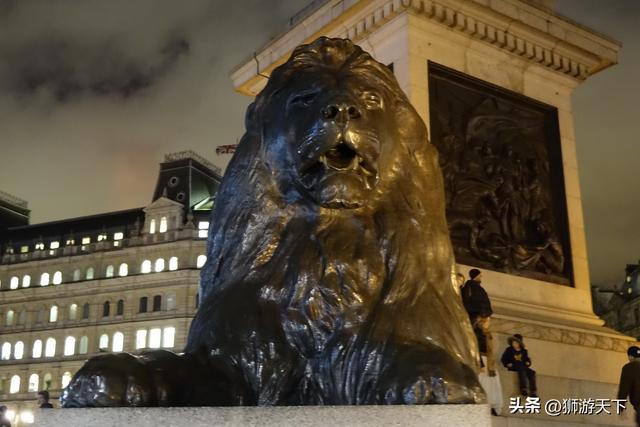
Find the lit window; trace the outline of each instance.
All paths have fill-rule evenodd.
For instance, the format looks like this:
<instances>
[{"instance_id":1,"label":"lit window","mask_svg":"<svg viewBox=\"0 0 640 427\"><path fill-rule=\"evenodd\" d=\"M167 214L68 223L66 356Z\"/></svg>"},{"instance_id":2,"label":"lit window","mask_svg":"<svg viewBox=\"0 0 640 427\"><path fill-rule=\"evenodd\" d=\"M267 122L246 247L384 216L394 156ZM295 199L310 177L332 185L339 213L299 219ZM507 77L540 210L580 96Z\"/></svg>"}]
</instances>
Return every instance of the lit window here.
<instances>
[{"instance_id":1,"label":"lit window","mask_svg":"<svg viewBox=\"0 0 640 427\"><path fill-rule=\"evenodd\" d=\"M9 393L12 394L18 393L20 389L20 384L21 380L19 375L13 375L10 381L10 386Z\"/></svg>"},{"instance_id":2,"label":"lit window","mask_svg":"<svg viewBox=\"0 0 640 427\"><path fill-rule=\"evenodd\" d=\"M169 260L169 269L170 271L174 271L178 269L178 258L176 257L171 257Z\"/></svg>"},{"instance_id":3,"label":"lit window","mask_svg":"<svg viewBox=\"0 0 640 427\"><path fill-rule=\"evenodd\" d=\"M124 236L123 232L116 232L115 234L114 232L113 240L115 241L122 240Z\"/></svg>"},{"instance_id":4,"label":"lit window","mask_svg":"<svg viewBox=\"0 0 640 427\"><path fill-rule=\"evenodd\" d=\"M33 424L35 420L35 418L33 412L28 410L27 410L20 412L19 417L21 426L23 424Z\"/></svg>"},{"instance_id":5,"label":"lit window","mask_svg":"<svg viewBox=\"0 0 640 427\"><path fill-rule=\"evenodd\" d=\"M160 258L155 261L155 269L154 267L155 272L161 272L163 271L165 267L165 263L164 259Z\"/></svg>"},{"instance_id":6,"label":"lit window","mask_svg":"<svg viewBox=\"0 0 640 427\"><path fill-rule=\"evenodd\" d=\"M43 250L44 248L44 243L42 242L38 242L40 243L36 243L35 248L35 250Z\"/></svg>"},{"instance_id":7,"label":"lit window","mask_svg":"<svg viewBox=\"0 0 640 427\"><path fill-rule=\"evenodd\" d=\"M58 241L54 241L50 243L50 249L57 249L61 246L60 245Z\"/></svg>"},{"instance_id":8,"label":"lit window","mask_svg":"<svg viewBox=\"0 0 640 427\"><path fill-rule=\"evenodd\" d=\"M205 264L207 259L206 255L199 255L197 258L197 268L202 268Z\"/></svg>"},{"instance_id":9,"label":"lit window","mask_svg":"<svg viewBox=\"0 0 640 427\"><path fill-rule=\"evenodd\" d=\"M88 351L88 337L86 336L82 336L80 340L79 350L79 354L86 354Z\"/></svg>"},{"instance_id":10,"label":"lit window","mask_svg":"<svg viewBox=\"0 0 640 427\"><path fill-rule=\"evenodd\" d=\"M52 323L57 321L58 315L58 307L55 305L53 305L50 309L49 318L49 322Z\"/></svg>"},{"instance_id":11,"label":"lit window","mask_svg":"<svg viewBox=\"0 0 640 427\"><path fill-rule=\"evenodd\" d=\"M159 230L160 233L163 233L167 231L167 219L166 217L162 217L160 221Z\"/></svg>"},{"instance_id":12,"label":"lit window","mask_svg":"<svg viewBox=\"0 0 640 427\"><path fill-rule=\"evenodd\" d=\"M86 276L85 276L87 280L92 280L94 277L94 269L93 267L89 267L86 271Z\"/></svg>"},{"instance_id":13,"label":"lit window","mask_svg":"<svg viewBox=\"0 0 640 427\"><path fill-rule=\"evenodd\" d=\"M11 344L8 342L4 342L1 349L0 359L3 360L9 360L11 355Z\"/></svg>"},{"instance_id":14,"label":"lit window","mask_svg":"<svg viewBox=\"0 0 640 427\"><path fill-rule=\"evenodd\" d=\"M24 275L22 279L22 287L24 288L29 287L31 282L31 278L30 275Z\"/></svg>"},{"instance_id":15,"label":"lit window","mask_svg":"<svg viewBox=\"0 0 640 427\"><path fill-rule=\"evenodd\" d=\"M45 286L49 285L49 281L50 277L49 273L43 273L40 278L40 286Z\"/></svg>"},{"instance_id":16,"label":"lit window","mask_svg":"<svg viewBox=\"0 0 640 427\"><path fill-rule=\"evenodd\" d=\"M73 281L79 281L80 279L81 273L80 269L75 269L73 273Z\"/></svg>"},{"instance_id":17,"label":"lit window","mask_svg":"<svg viewBox=\"0 0 640 427\"><path fill-rule=\"evenodd\" d=\"M166 310L174 310L176 307L176 298L175 294L168 294L166 298Z\"/></svg>"},{"instance_id":18,"label":"lit window","mask_svg":"<svg viewBox=\"0 0 640 427\"><path fill-rule=\"evenodd\" d=\"M147 330L142 329L136 331L136 349L146 348L146 344Z\"/></svg>"},{"instance_id":19,"label":"lit window","mask_svg":"<svg viewBox=\"0 0 640 427\"><path fill-rule=\"evenodd\" d=\"M154 328L149 331L149 348L160 348L161 346L161 336L162 332L160 328Z\"/></svg>"},{"instance_id":20,"label":"lit window","mask_svg":"<svg viewBox=\"0 0 640 427\"><path fill-rule=\"evenodd\" d=\"M6 312L5 321L5 325L8 326L13 326L15 314L15 310L11 309Z\"/></svg>"},{"instance_id":21,"label":"lit window","mask_svg":"<svg viewBox=\"0 0 640 427\"><path fill-rule=\"evenodd\" d=\"M113 334L112 351L115 352L123 352L124 336L122 332L121 332L117 332Z\"/></svg>"},{"instance_id":22,"label":"lit window","mask_svg":"<svg viewBox=\"0 0 640 427\"><path fill-rule=\"evenodd\" d=\"M71 336L67 336L65 340L64 349L64 356L71 356L75 354L75 349L76 341L75 337Z\"/></svg>"},{"instance_id":23,"label":"lit window","mask_svg":"<svg viewBox=\"0 0 640 427\"><path fill-rule=\"evenodd\" d=\"M42 341L38 339L39 340L34 341L32 349L32 358L40 358L42 355Z\"/></svg>"},{"instance_id":24,"label":"lit window","mask_svg":"<svg viewBox=\"0 0 640 427\"><path fill-rule=\"evenodd\" d=\"M91 243L91 238L89 237L83 237L81 241L82 245L87 245Z\"/></svg>"},{"instance_id":25,"label":"lit window","mask_svg":"<svg viewBox=\"0 0 640 427\"><path fill-rule=\"evenodd\" d=\"M106 267L105 276L108 278L113 277L114 273L114 267L113 265L109 265Z\"/></svg>"},{"instance_id":26,"label":"lit window","mask_svg":"<svg viewBox=\"0 0 640 427\"><path fill-rule=\"evenodd\" d=\"M19 278L15 276L10 279L10 289L17 289L19 285Z\"/></svg>"},{"instance_id":27,"label":"lit window","mask_svg":"<svg viewBox=\"0 0 640 427\"><path fill-rule=\"evenodd\" d=\"M55 356L56 346L56 340L53 338L49 338L46 340L45 349L45 357L53 357Z\"/></svg>"},{"instance_id":28,"label":"lit window","mask_svg":"<svg viewBox=\"0 0 640 427\"><path fill-rule=\"evenodd\" d=\"M62 282L62 274L60 271L56 271L53 276L53 278L52 283L55 285L61 284Z\"/></svg>"},{"instance_id":29,"label":"lit window","mask_svg":"<svg viewBox=\"0 0 640 427\"><path fill-rule=\"evenodd\" d=\"M75 320L77 315L77 304L74 303L69 306L69 310L68 315L69 320Z\"/></svg>"},{"instance_id":30,"label":"lit window","mask_svg":"<svg viewBox=\"0 0 640 427\"><path fill-rule=\"evenodd\" d=\"M67 371L68 372L64 372L61 382L62 388L65 388L70 382L72 378L72 377L71 373Z\"/></svg>"},{"instance_id":31,"label":"lit window","mask_svg":"<svg viewBox=\"0 0 640 427\"><path fill-rule=\"evenodd\" d=\"M107 235L105 234L100 234L97 236L97 240L98 242L103 241L107 239Z\"/></svg>"},{"instance_id":32,"label":"lit window","mask_svg":"<svg viewBox=\"0 0 640 427\"><path fill-rule=\"evenodd\" d=\"M208 235L209 222L205 221L200 221L198 224L198 237L202 238L206 238Z\"/></svg>"},{"instance_id":33,"label":"lit window","mask_svg":"<svg viewBox=\"0 0 640 427\"><path fill-rule=\"evenodd\" d=\"M20 251L22 253L28 253L29 251L29 246L25 245L23 246L21 246Z\"/></svg>"},{"instance_id":34,"label":"lit window","mask_svg":"<svg viewBox=\"0 0 640 427\"><path fill-rule=\"evenodd\" d=\"M128 275L128 266L126 263L122 263L119 267L118 274L120 277L124 277Z\"/></svg>"},{"instance_id":35,"label":"lit window","mask_svg":"<svg viewBox=\"0 0 640 427\"><path fill-rule=\"evenodd\" d=\"M99 348L102 349L107 349L109 345L109 337L107 334L103 334L100 336L99 343Z\"/></svg>"},{"instance_id":36,"label":"lit window","mask_svg":"<svg viewBox=\"0 0 640 427\"><path fill-rule=\"evenodd\" d=\"M75 244L75 240L72 238L70 238L66 240L66 244L67 246L71 246Z\"/></svg>"},{"instance_id":37,"label":"lit window","mask_svg":"<svg viewBox=\"0 0 640 427\"><path fill-rule=\"evenodd\" d=\"M35 373L30 375L28 385L28 391L31 392L37 392L39 388L39 375Z\"/></svg>"},{"instance_id":38,"label":"lit window","mask_svg":"<svg viewBox=\"0 0 640 427\"><path fill-rule=\"evenodd\" d=\"M22 341L18 341L14 346L14 358L18 360L22 359L24 354L24 344Z\"/></svg>"},{"instance_id":39,"label":"lit window","mask_svg":"<svg viewBox=\"0 0 640 427\"><path fill-rule=\"evenodd\" d=\"M163 347L167 348L171 348L174 347L175 333L175 328L173 327L165 327L163 331Z\"/></svg>"},{"instance_id":40,"label":"lit window","mask_svg":"<svg viewBox=\"0 0 640 427\"><path fill-rule=\"evenodd\" d=\"M150 273L151 271L151 261L149 260L144 260L141 265L141 273Z\"/></svg>"},{"instance_id":41,"label":"lit window","mask_svg":"<svg viewBox=\"0 0 640 427\"><path fill-rule=\"evenodd\" d=\"M150 221L149 232L150 234L154 234L156 230L156 223L155 219L153 219Z\"/></svg>"}]
</instances>

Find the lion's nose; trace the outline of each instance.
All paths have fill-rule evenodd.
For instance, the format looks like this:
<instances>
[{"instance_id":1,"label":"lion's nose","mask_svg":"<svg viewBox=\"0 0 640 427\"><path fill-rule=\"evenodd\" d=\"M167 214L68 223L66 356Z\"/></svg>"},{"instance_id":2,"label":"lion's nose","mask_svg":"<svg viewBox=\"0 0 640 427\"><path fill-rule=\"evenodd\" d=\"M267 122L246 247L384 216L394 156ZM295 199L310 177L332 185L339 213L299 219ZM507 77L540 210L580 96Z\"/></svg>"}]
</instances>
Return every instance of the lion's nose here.
<instances>
[{"instance_id":1,"label":"lion's nose","mask_svg":"<svg viewBox=\"0 0 640 427\"><path fill-rule=\"evenodd\" d=\"M330 104L323 108L322 113L323 118L327 120L332 120L338 122L346 122L347 120L356 119L360 117L361 115L359 110L356 106L344 103L338 104Z\"/></svg>"}]
</instances>

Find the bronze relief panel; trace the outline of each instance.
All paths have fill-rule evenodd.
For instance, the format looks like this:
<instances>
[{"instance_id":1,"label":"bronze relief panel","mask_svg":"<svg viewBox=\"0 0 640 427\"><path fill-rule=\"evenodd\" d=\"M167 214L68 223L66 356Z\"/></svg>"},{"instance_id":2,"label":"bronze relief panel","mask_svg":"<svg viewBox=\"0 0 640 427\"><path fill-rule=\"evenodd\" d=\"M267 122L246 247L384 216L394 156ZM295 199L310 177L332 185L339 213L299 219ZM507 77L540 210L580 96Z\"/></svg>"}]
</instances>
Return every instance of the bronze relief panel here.
<instances>
[{"instance_id":1,"label":"bronze relief panel","mask_svg":"<svg viewBox=\"0 0 640 427\"><path fill-rule=\"evenodd\" d=\"M440 165L444 174L446 197L446 213L457 262L571 286L572 274L560 140L556 108L431 62L429 66L429 90L431 133L431 141L438 148Z\"/></svg>"}]
</instances>

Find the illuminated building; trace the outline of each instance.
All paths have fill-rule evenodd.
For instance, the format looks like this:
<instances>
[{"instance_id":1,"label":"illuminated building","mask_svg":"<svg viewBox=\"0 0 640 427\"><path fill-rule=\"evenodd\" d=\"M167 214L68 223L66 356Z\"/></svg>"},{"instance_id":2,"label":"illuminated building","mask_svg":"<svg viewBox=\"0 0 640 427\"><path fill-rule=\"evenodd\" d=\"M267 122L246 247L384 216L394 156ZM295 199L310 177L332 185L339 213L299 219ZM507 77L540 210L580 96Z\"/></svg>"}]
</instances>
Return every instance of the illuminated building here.
<instances>
[{"instance_id":1,"label":"illuminated building","mask_svg":"<svg viewBox=\"0 0 640 427\"><path fill-rule=\"evenodd\" d=\"M48 389L55 407L60 391L86 359L101 352L135 352L151 348L179 350L184 346L191 320L196 310L200 269L204 263L210 211L221 179L219 169L192 151L166 155L162 164L151 203L145 207L39 224L29 225L27 203L2 192L0 196L0 240L2 251L0 260L0 400L18 415L36 406L36 390Z\"/></svg>"}]
</instances>

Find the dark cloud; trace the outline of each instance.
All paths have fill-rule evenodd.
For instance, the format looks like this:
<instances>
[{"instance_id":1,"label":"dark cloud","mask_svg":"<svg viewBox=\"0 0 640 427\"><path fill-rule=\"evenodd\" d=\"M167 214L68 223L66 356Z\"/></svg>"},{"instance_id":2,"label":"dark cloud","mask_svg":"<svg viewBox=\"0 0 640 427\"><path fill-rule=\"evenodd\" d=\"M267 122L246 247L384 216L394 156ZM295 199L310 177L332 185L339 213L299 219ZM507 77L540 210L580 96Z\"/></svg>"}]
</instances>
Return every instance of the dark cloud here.
<instances>
[{"instance_id":1,"label":"dark cloud","mask_svg":"<svg viewBox=\"0 0 640 427\"><path fill-rule=\"evenodd\" d=\"M37 39L16 47L0 48L0 63L6 64L1 67L0 80L5 86L3 90L21 97L28 97L46 91L57 101L67 101L82 96L106 96L113 95L125 98L136 95L153 85L168 74L175 71L182 57L189 53L189 43L184 36L174 35L146 57L128 55L122 47L123 41L106 40L85 42L69 38L49 39Z\"/></svg>"},{"instance_id":2,"label":"dark cloud","mask_svg":"<svg viewBox=\"0 0 640 427\"><path fill-rule=\"evenodd\" d=\"M154 187L158 165L165 153L192 149L224 167L230 156L215 156L215 146L235 143L242 134L244 111L250 100L234 92L229 71L285 27L289 18L306 4L308 0L245 0L234 2L222 0L108 0L0 0L0 189L29 200L33 223L147 205Z\"/></svg>"}]
</instances>

